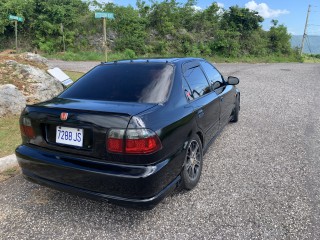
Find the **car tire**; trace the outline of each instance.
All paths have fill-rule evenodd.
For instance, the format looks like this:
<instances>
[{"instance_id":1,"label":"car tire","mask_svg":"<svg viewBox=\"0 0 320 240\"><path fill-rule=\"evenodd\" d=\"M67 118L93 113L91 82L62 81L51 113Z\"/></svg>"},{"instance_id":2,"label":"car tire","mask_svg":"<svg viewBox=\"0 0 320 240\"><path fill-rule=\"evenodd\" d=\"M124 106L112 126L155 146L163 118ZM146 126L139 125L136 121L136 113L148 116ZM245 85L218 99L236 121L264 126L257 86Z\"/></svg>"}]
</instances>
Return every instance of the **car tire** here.
<instances>
[{"instance_id":1,"label":"car tire","mask_svg":"<svg viewBox=\"0 0 320 240\"><path fill-rule=\"evenodd\" d=\"M190 190L194 188L196 186L199 181L201 174L203 162L203 158L202 145L198 135L196 135L189 141L186 152L185 160L181 175L181 186L183 189Z\"/></svg>"},{"instance_id":2,"label":"car tire","mask_svg":"<svg viewBox=\"0 0 320 240\"><path fill-rule=\"evenodd\" d=\"M237 101L236 99L235 109L232 117L231 122L237 122L239 117L240 103L240 98L238 94L237 97Z\"/></svg>"}]
</instances>

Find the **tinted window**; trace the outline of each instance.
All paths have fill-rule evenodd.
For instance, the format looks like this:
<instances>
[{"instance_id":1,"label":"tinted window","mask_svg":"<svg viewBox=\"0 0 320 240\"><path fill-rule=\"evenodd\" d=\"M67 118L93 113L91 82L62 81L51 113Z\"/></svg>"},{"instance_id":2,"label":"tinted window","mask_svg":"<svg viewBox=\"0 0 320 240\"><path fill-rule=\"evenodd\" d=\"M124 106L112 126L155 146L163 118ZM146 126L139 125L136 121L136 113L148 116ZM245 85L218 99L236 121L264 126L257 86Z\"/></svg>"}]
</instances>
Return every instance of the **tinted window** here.
<instances>
[{"instance_id":1,"label":"tinted window","mask_svg":"<svg viewBox=\"0 0 320 240\"><path fill-rule=\"evenodd\" d=\"M189 87L185 79L183 79L182 85L184 92L185 95L188 100L192 100L193 99L190 88Z\"/></svg>"},{"instance_id":2,"label":"tinted window","mask_svg":"<svg viewBox=\"0 0 320 240\"><path fill-rule=\"evenodd\" d=\"M97 67L84 76L63 93L59 96L63 98L88 99L92 100L115 101L133 102L152 103L157 103L164 102L167 98L171 88L173 69L172 65L164 64L141 63L137 64L129 63L131 64L122 64L102 65Z\"/></svg>"},{"instance_id":3,"label":"tinted window","mask_svg":"<svg viewBox=\"0 0 320 240\"><path fill-rule=\"evenodd\" d=\"M191 68L185 71L184 75L189 85L192 92L191 93L191 94L193 98L197 98L211 91L205 76L200 67L193 67L195 68Z\"/></svg>"},{"instance_id":4,"label":"tinted window","mask_svg":"<svg viewBox=\"0 0 320 240\"><path fill-rule=\"evenodd\" d=\"M219 88L222 84L223 82L221 74L210 64L206 62L202 61L201 60L201 65L205 72L211 85L212 85L213 89Z\"/></svg>"}]
</instances>

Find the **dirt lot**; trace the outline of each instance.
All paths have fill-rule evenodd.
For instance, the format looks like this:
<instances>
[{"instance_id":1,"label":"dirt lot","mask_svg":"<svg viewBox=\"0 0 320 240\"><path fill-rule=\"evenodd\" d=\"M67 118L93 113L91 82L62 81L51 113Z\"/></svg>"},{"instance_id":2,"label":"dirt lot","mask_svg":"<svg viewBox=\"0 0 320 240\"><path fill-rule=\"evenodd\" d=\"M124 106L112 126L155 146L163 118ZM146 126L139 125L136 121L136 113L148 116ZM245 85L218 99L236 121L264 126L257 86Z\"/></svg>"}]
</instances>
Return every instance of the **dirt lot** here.
<instances>
[{"instance_id":1,"label":"dirt lot","mask_svg":"<svg viewBox=\"0 0 320 240\"><path fill-rule=\"evenodd\" d=\"M241 103L240 119L238 123L228 125L206 153L202 177L198 187L192 191L176 193L166 199L154 209L150 211L141 211L123 208L102 202L97 202L59 192L27 182L19 175L0 183L0 231L2 239L320 239L320 106L320 65L314 64L217 64L224 75L234 75L240 77ZM76 67L86 71L92 67L93 63L73 63Z\"/></svg>"}]
</instances>

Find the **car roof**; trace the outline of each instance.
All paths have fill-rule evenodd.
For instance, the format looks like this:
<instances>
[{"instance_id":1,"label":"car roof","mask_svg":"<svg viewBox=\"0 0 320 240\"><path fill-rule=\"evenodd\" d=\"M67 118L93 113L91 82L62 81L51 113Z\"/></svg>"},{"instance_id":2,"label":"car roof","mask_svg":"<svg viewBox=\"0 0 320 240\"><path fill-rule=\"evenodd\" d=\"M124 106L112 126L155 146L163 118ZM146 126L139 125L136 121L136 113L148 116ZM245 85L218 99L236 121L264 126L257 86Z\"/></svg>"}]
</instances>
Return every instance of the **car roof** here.
<instances>
[{"instance_id":1,"label":"car roof","mask_svg":"<svg viewBox=\"0 0 320 240\"><path fill-rule=\"evenodd\" d=\"M115 64L130 63L168 63L177 64L190 61L193 60L205 60L201 58L186 57L184 58L148 58L132 59L120 60L112 62L103 62L100 64L107 65Z\"/></svg>"}]
</instances>

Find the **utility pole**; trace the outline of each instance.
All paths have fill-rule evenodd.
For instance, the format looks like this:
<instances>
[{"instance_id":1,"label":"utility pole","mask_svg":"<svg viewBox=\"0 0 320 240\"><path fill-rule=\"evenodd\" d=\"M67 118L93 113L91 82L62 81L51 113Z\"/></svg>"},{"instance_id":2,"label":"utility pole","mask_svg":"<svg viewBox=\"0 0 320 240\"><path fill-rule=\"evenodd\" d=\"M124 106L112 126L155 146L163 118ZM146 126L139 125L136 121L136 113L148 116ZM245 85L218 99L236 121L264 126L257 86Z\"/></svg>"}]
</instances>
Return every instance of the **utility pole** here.
<instances>
[{"instance_id":1,"label":"utility pole","mask_svg":"<svg viewBox=\"0 0 320 240\"><path fill-rule=\"evenodd\" d=\"M301 55L302 55L304 46L304 42L307 35L307 30L309 17L311 6L310 4L308 7L308 9L307 16L305 25L304 32L301 45L300 54Z\"/></svg>"}]
</instances>

